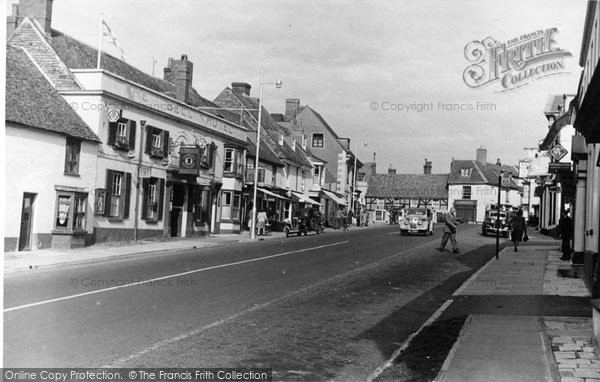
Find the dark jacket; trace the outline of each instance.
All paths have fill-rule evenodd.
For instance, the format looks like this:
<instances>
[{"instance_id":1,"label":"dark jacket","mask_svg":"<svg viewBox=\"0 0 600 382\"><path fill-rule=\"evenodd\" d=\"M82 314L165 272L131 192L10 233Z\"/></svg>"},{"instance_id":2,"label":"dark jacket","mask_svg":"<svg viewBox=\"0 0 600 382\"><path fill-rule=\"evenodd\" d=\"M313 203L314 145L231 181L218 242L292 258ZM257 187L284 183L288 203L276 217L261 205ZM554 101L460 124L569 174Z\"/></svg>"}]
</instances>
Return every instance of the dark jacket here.
<instances>
[{"instance_id":1,"label":"dark jacket","mask_svg":"<svg viewBox=\"0 0 600 382\"><path fill-rule=\"evenodd\" d=\"M573 237L574 230L573 223L572 219L568 216L564 216L566 217L562 217L559 221L559 230L560 234L563 239L572 239Z\"/></svg>"}]
</instances>

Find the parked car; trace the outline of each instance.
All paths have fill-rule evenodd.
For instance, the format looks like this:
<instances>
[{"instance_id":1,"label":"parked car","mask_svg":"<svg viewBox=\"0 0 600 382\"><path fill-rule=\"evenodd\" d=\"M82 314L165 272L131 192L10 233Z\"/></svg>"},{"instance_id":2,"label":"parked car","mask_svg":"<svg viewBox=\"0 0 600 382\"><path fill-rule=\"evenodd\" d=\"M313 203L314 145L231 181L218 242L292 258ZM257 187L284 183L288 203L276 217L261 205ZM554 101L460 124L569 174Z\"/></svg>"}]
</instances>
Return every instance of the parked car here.
<instances>
[{"instance_id":1,"label":"parked car","mask_svg":"<svg viewBox=\"0 0 600 382\"><path fill-rule=\"evenodd\" d=\"M293 211L291 220L286 219L285 224L285 228L286 238L293 234L297 234L299 236L302 234L307 235L309 231L313 231L317 234L324 232L324 227L322 215L318 208L306 208Z\"/></svg>"},{"instance_id":2,"label":"parked car","mask_svg":"<svg viewBox=\"0 0 600 382\"><path fill-rule=\"evenodd\" d=\"M406 216L399 224L400 231L401 235L417 234L428 235L433 235L434 225L431 211L424 208L408 208L406 211Z\"/></svg>"},{"instance_id":3,"label":"parked car","mask_svg":"<svg viewBox=\"0 0 600 382\"><path fill-rule=\"evenodd\" d=\"M506 211L500 211L498 219L498 210L487 210L484 221L482 227L482 235L486 236L487 234L491 233L495 235L499 230L502 237L508 237L509 233L509 229Z\"/></svg>"}]
</instances>

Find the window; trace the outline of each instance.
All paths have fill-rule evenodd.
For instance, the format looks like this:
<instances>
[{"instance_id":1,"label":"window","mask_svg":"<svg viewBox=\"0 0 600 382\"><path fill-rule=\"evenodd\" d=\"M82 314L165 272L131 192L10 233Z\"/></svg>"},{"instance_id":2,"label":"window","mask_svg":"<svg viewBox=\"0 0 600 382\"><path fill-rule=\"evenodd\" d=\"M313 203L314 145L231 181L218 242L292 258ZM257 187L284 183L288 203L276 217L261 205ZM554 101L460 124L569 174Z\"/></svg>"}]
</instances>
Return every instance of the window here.
<instances>
[{"instance_id":1,"label":"window","mask_svg":"<svg viewBox=\"0 0 600 382\"><path fill-rule=\"evenodd\" d=\"M192 194L193 198L192 202L193 208L193 212L194 224L197 226L202 226L206 224L210 224L210 219L211 201L212 195L209 189L207 189L200 187L194 187L194 191Z\"/></svg>"},{"instance_id":2,"label":"window","mask_svg":"<svg viewBox=\"0 0 600 382\"><path fill-rule=\"evenodd\" d=\"M462 199L471 199L471 186L463 186L463 192Z\"/></svg>"},{"instance_id":3,"label":"window","mask_svg":"<svg viewBox=\"0 0 600 382\"><path fill-rule=\"evenodd\" d=\"M150 221L157 221L162 220L163 216L164 190L164 186L165 182L164 179L154 178L144 178L142 181L143 196L142 207L142 213L141 218Z\"/></svg>"},{"instance_id":4,"label":"window","mask_svg":"<svg viewBox=\"0 0 600 382\"><path fill-rule=\"evenodd\" d=\"M243 176L243 169L242 150L234 148L225 148L224 168L224 172L234 176Z\"/></svg>"},{"instance_id":5,"label":"window","mask_svg":"<svg viewBox=\"0 0 600 382\"><path fill-rule=\"evenodd\" d=\"M464 177L470 177L471 175L472 168L461 168L461 176Z\"/></svg>"},{"instance_id":6,"label":"window","mask_svg":"<svg viewBox=\"0 0 600 382\"><path fill-rule=\"evenodd\" d=\"M153 157L162 158L168 156L169 150L169 132L152 126L148 126L146 132L146 142L145 153L146 153Z\"/></svg>"},{"instance_id":7,"label":"window","mask_svg":"<svg viewBox=\"0 0 600 382\"><path fill-rule=\"evenodd\" d=\"M129 150L134 149L135 145L136 126L136 122L131 120L121 119L116 122L109 122L109 129L108 144L113 146L117 149L122 150Z\"/></svg>"},{"instance_id":8,"label":"window","mask_svg":"<svg viewBox=\"0 0 600 382\"><path fill-rule=\"evenodd\" d=\"M86 211L88 194L83 192L78 192L69 187L57 187L57 198L54 229L58 231L68 232L85 231L86 227Z\"/></svg>"},{"instance_id":9,"label":"window","mask_svg":"<svg viewBox=\"0 0 600 382\"><path fill-rule=\"evenodd\" d=\"M80 156L81 141L67 136L66 141L66 145L65 166L64 170L65 174L74 175L78 175L79 158Z\"/></svg>"},{"instance_id":10,"label":"window","mask_svg":"<svg viewBox=\"0 0 600 382\"><path fill-rule=\"evenodd\" d=\"M323 143L324 137L322 133L314 133L312 137L312 147L324 147L324 141Z\"/></svg>"},{"instance_id":11,"label":"window","mask_svg":"<svg viewBox=\"0 0 600 382\"><path fill-rule=\"evenodd\" d=\"M112 170L107 170L106 183L106 197L104 201L104 215L115 220L121 220L129 217L130 198L131 188L131 174Z\"/></svg>"},{"instance_id":12,"label":"window","mask_svg":"<svg viewBox=\"0 0 600 382\"><path fill-rule=\"evenodd\" d=\"M214 159L214 154L216 150L216 146L214 143L210 143L204 147L201 157L200 165L202 168L209 169L213 167Z\"/></svg>"}]
</instances>

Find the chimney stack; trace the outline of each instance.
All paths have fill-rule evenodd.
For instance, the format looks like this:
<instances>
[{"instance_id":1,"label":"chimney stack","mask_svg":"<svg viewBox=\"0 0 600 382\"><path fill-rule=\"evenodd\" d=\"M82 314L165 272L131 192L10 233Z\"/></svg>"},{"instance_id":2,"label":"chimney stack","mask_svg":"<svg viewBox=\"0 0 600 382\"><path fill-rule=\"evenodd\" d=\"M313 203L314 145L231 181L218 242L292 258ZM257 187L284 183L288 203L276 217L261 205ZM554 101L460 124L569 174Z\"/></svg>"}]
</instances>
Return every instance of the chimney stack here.
<instances>
[{"instance_id":1,"label":"chimney stack","mask_svg":"<svg viewBox=\"0 0 600 382\"><path fill-rule=\"evenodd\" d=\"M501 162L500 158L497 158L496 166L497 164L497 166L501 166Z\"/></svg>"},{"instance_id":2,"label":"chimney stack","mask_svg":"<svg viewBox=\"0 0 600 382\"><path fill-rule=\"evenodd\" d=\"M477 149L476 154L476 158L477 162L484 164L488 163L487 162L487 149L483 145L479 148Z\"/></svg>"},{"instance_id":3,"label":"chimney stack","mask_svg":"<svg viewBox=\"0 0 600 382\"><path fill-rule=\"evenodd\" d=\"M391 163L388 170L388 175L396 175L396 169L392 167L394 166Z\"/></svg>"},{"instance_id":4,"label":"chimney stack","mask_svg":"<svg viewBox=\"0 0 600 382\"><path fill-rule=\"evenodd\" d=\"M293 121L298 113L300 106L300 100L298 99L286 99L285 116L285 121L289 121L287 122Z\"/></svg>"},{"instance_id":5,"label":"chimney stack","mask_svg":"<svg viewBox=\"0 0 600 382\"><path fill-rule=\"evenodd\" d=\"M12 34L18 25L18 4L12 4L12 10L11 14L7 16L7 39Z\"/></svg>"},{"instance_id":6,"label":"chimney stack","mask_svg":"<svg viewBox=\"0 0 600 382\"><path fill-rule=\"evenodd\" d=\"M423 166L424 170L424 174L430 175L432 172L432 162L425 159L425 165Z\"/></svg>"},{"instance_id":7,"label":"chimney stack","mask_svg":"<svg viewBox=\"0 0 600 382\"><path fill-rule=\"evenodd\" d=\"M173 58L169 58L168 65L164 70L164 80L171 82L176 86L176 99L183 102L188 103L189 99L189 91L192 83L193 71L193 63L189 61L187 55L183 54L180 60L174 60Z\"/></svg>"},{"instance_id":8,"label":"chimney stack","mask_svg":"<svg viewBox=\"0 0 600 382\"><path fill-rule=\"evenodd\" d=\"M234 82L231 85L233 93L242 94L249 96L250 95L251 85L247 83L241 82Z\"/></svg>"}]
</instances>

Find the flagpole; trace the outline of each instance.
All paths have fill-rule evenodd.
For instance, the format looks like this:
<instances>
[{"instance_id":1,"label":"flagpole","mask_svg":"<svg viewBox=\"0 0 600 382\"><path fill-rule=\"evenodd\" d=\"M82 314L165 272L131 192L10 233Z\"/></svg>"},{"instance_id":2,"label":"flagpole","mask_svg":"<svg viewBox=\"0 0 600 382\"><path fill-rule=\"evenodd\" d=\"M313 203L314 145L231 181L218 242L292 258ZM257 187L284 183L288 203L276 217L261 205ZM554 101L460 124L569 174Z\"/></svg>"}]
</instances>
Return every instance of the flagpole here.
<instances>
[{"instance_id":1,"label":"flagpole","mask_svg":"<svg viewBox=\"0 0 600 382\"><path fill-rule=\"evenodd\" d=\"M97 69L100 69L101 63L102 40L103 38L103 15L101 12L100 17L99 35L98 48L97 65Z\"/></svg>"}]
</instances>

